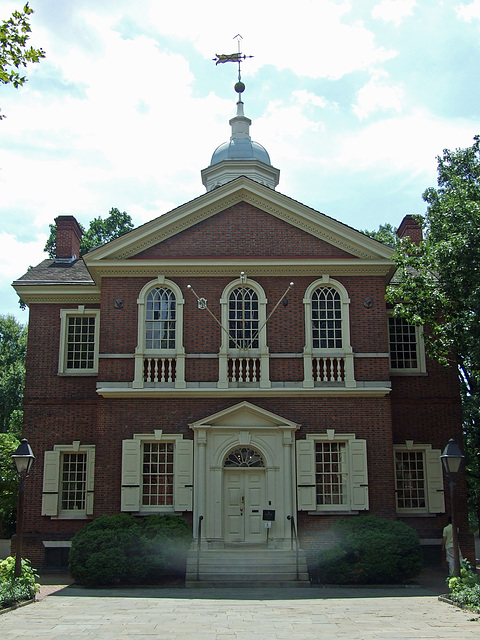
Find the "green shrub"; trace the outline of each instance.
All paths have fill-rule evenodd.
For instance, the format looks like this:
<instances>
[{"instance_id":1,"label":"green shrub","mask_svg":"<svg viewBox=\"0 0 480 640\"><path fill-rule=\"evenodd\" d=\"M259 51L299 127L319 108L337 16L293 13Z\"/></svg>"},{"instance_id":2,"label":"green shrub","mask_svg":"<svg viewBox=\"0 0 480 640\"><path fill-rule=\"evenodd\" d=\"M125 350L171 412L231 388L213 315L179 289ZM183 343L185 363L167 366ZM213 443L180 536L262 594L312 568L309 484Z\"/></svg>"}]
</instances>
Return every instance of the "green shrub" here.
<instances>
[{"instance_id":1,"label":"green shrub","mask_svg":"<svg viewBox=\"0 0 480 640\"><path fill-rule=\"evenodd\" d=\"M86 586L125 584L156 584L167 577L181 575L185 570L186 554L191 541L191 530L183 518L171 515L154 515L144 518L136 518L128 514L119 514L112 516L103 516L93 521L77 533L73 538L69 556L70 573L77 582Z\"/></svg>"},{"instance_id":2,"label":"green shrub","mask_svg":"<svg viewBox=\"0 0 480 640\"><path fill-rule=\"evenodd\" d=\"M469 562L465 560L461 563L460 577L452 577L447 579L447 584L449 591L449 596L451 600L458 604L472 609L480 613L480 577L472 568Z\"/></svg>"},{"instance_id":3,"label":"green shrub","mask_svg":"<svg viewBox=\"0 0 480 640\"><path fill-rule=\"evenodd\" d=\"M318 573L320 582L339 584L370 584L401 583L414 577L422 569L422 556L417 532L403 522L377 518L370 516L340 518L332 527L337 543L331 548L318 554Z\"/></svg>"},{"instance_id":4,"label":"green shrub","mask_svg":"<svg viewBox=\"0 0 480 640\"><path fill-rule=\"evenodd\" d=\"M20 578L15 578L15 558L10 556L0 562L0 607L4 608L19 602L33 599L41 587L37 582L38 576L35 570L31 567L30 562L26 559L22 559L22 569Z\"/></svg>"}]
</instances>

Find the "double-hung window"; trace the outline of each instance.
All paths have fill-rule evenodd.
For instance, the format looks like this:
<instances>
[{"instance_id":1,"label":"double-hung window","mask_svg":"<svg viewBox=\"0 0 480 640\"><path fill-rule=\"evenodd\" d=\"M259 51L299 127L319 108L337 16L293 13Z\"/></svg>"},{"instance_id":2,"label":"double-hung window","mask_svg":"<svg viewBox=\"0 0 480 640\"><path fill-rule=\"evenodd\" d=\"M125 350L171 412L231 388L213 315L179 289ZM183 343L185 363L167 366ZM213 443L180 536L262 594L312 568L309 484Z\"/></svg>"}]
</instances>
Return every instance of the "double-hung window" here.
<instances>
[{"instance_id":1,"label":"double-hung window","mask_svg":"<svg viewBox=\"0 0 480 640\"><path fill-rule=\"evenodd\" d=\"M431 445L415 444L410 440L404 445L394 445L396 506L397 513L412 514L443 513L444 509L443 476L440 458L441 451L432 449Z\"/></svg>"},{"instance_id":2,"label":"double-hung window","mask_svg":"<svg viewBox=\"0 0 480 640\"><path fill-rule=\"evenodd\" d=\"M297 493L299 510L326 512L350 512L368 509L368 482L366 440L358 439L352 434L338 434L332 429L325 434L307 435L305 439L296 441L297 457Z\"/></svg>"},{"instance_id":3,"label":"double-hung window","mask_svg":"<svg viewBox=\"0 0 480 640\"><path fill-rule=\"evenodd\" d=\"M79 441L75 441L70 445L55 445L52 451L45 451L42 502L42 515L55 516L61 518L84 518L93 513L95 454L95 445L82 445Z\"/></svg>"},{"instance_id":4,"label":"double-hung window","mask_svg":"<svg viewBox=\"0 0 480 640\"><path fill-rule=\"evenodd\" d=\"M417 374L426 372L426 365L423 339L421 327L410 324L403 318L394 316L389 316L388 321L389 337L390 359L390 368L392 373L401 374Z\"/></svg>"},{"instance_id":5,"label":"double-hung window","mask_svg":"<svg viewBox=\"0 0 480 640\"><path fill-rule=\"evenodd\" d=\"M82 304L76 309L62 309L60 313L61 321L61 333L59 355L59 373L71 375L93 375L98 373L99 329L100 310L85 309Z\"/></svg>"},{"instance_id":6,"label":"double-hung window","mask_svg":"<svg viewBox=\"0 0 480 640\"><path fill-rule=\"evenodd\" d=\"M159 430L149 434L135 434L132 439L123 440L122 461L122 511L142 513L168 513L188 511L192 510L193 441L184 439L180 434L165 434Z\"/></svg>"}]
</instances>

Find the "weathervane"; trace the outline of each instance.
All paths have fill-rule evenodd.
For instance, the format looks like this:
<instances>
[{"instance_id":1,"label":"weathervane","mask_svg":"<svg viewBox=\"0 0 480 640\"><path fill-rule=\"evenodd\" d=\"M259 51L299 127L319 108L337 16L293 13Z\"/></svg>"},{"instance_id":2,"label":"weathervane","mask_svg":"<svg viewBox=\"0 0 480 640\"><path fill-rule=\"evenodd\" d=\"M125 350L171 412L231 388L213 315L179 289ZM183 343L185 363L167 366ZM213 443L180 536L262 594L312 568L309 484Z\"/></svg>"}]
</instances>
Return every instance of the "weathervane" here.
<instances>
[{"instance_id":1,"label":"weathervane","mask_svg":"<svg viewBox=\"0 0 480 640\"><path fill-rule=\"evenodd\" d=\"M253 56L242 54L240 50L240 42L243 38L239 33L232 39L237 39L238 47L238 52L230 54L215 54L215 58L212 59L216 62L216 65L221 64L228 62L234 62L238 63L238 81L235 86L235 91L240 94L245 90L245 86L241 80L241 62L249 58L253 58Z\"/></svg>"},{"instance_id":2,"label":"weathervane","mask_svg":"<svg viewBox=\"0 0 480 640\"><path fill-rule=\"evenodd\" d=\"M287 294L294 285L294 282L290 282L287 288L261 326L257 330L246 347L238 343L234 336L232 336L227 328L222 325L222 324L208 306L207 300L196 293L190 284L187 285L187 289L191 291L197 300L197 305L200 310L206 310L228 337L236 346L240 350L245 351L251 348L252 344L254 343L261 331L268 322L279 306L285 299ZM242 289L247 283L247 275L243 270L240 274L240 281ZM283 306L286 306L285 301Z\"/></svg>"}]
</instances>

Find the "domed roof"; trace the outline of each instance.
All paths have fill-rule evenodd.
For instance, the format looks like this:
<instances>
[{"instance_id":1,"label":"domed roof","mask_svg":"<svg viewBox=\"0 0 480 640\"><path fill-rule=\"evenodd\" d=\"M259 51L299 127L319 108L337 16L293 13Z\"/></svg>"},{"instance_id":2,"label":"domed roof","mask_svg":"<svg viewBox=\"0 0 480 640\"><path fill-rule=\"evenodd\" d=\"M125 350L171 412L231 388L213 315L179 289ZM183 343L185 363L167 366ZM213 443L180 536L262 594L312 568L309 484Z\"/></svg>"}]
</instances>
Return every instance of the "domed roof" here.
<instances>
[{"instance_id":1,"label":"domed roof","mask_svg":"<svg viewBox=\"0 0 480 640\"><path fill-rule=\"evenodd\" d=\"M229 141L219 145L212 155L210 165L214 165L224 160L257 160L269 165L271 165L269 154L262 145L248 138L233 138Z\"/></svg>"}]
</instances>

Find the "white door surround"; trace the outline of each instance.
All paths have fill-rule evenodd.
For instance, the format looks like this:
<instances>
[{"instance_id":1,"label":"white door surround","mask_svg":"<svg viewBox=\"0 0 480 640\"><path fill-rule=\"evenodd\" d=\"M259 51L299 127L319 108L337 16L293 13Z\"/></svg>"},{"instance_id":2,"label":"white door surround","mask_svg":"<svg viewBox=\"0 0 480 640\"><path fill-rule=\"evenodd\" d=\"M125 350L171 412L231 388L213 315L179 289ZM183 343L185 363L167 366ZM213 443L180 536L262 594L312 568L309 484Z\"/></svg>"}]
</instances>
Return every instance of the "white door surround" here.
<instances>
[{"instance_id":1,"label":"white door surround","mask_svg":"<svg viewBox=\"0 0 480 640\"><path fill-rule=\"evenodd\" d=\"M290 549L291 526L287 516L296 514L295 468L294 463L294 434L299 425L247 402L243 402L191 424L194 436L194 538L197 538L199 516L203 516L201 539L202 548L222 548L226 544L265 544L267 538L263 513L264 509L275 510L275 519L271 524L268 539L269 548ZM262 459L262 466L229 466L227 459L234 451L247 449L259 454Z\"/></svg>"}]
</instances>

